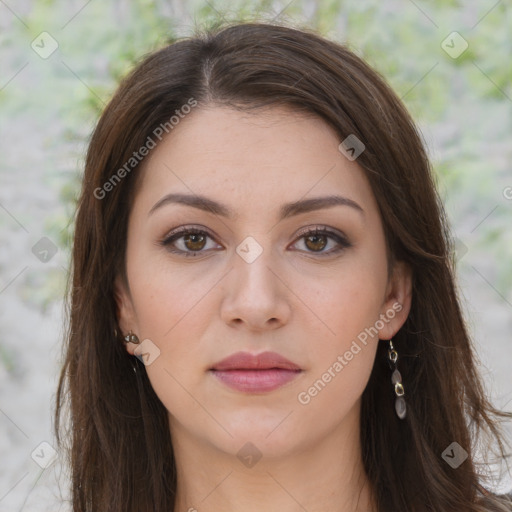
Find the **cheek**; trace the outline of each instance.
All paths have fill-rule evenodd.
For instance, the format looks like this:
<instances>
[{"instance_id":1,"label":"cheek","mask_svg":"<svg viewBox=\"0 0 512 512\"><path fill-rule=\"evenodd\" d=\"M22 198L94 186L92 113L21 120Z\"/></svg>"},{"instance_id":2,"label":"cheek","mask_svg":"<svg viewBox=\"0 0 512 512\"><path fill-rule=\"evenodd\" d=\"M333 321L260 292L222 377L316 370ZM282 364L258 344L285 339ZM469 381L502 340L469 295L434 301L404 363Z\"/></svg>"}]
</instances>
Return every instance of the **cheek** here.
<instances>
[{"instance_id":1,"label":"cheek","mask_svg":"<svg viewBox=\"0 0 512 512\"><path fill-rule=\"evenodd\" d=\"M212 273L204 272L198 272L192 265L178 270L170 264L165 254L157 254L153 251L146 254L141 250L138 254L134 254L130 263L129 272L130 285L137 315L138 324L142 335L154 340L159 344L164 344L176 337L177 333L183 329L182 325L187 324L187 329L193 329L198 326L197 320L201 318L197 312L209 290L213 287L218 279Z\"/></svg>"},{"instance_id":2,"label":"cheek","mask_svg":"<svg viewBox=\"0 0 512 512\"><path fill-rule=\"evenodd\" d=\"M202 339L206 324L212 313L206 299L208 292L219 279L214 276L196 272L191 268L180 272L171 269L165 258L152 256L141 251L137 254L133 254L128 266L130 285L135 307L140 339L150 339L159 355L145 368L154 390L168 410L188 410L195 405L183 387L190 390L199 384L202 373L201 357L203 348L197 341Z\"/></svg>"},{"instance_id":3,"label":"cheek","mask_svg":"<svg viewBox=\"0 0 512 512\"><path fill-rule=\"evenodd\" d=\"M374 326L379 316L379 304L376 287L353 276L341 282L335 287L330 287L328 294L324 298L326 306L323 319L333 333L319 339L311 356L312 365L310 369L308 378L304 380L297 393L296 398L305 428L316 429L314 418L321 418L326 426L339 424L354 408L361 396L368 382L373 366L379 339Z\"/></svg>"},{"instance_id":4,"label":"cheek","mask_svg":"<svg viewBox=\"0 0 512 512\"><path fill-rule=\"evenodd\" d=\"M382 302L386 283L385 264L358 257L352 261L334 278L324 283L311 295L315 298L310 308L321 312L320 317L323 323L329 329L323 329L327 334L321 337L315 345L309 379L305 381L298 396L298 402L315 417L314 410L327 420L340 421L357 402L365 388L371 373L379 340L376 324L380 317Z\"/></svg>"},{"instance_id":5,"label":"cheek","mask_svg":"<svg viewBox=\"0 0 512 512\"><path fill-rule=\"evenodd\" d=\"M375 325L381 311L386 282L384 270L377 265L373 267L367 265L363 258L354 257L350 263L329 278L318 281L305 281L300 295L311 298L304 301L313 312L318 312L318 316L324 325L324 338L327 343L326 347L334 347L340 350L368 328Z\"/></svg>"},{"instance_id":6,"label":"cheek","mask_svg":"<svg viewBox=\"0 0 512 512\"><path fill-rule=\"evenodd\" d=\"M321 438L330 430L335 428L346 421L356 420L358 413L360 400L370 376L375 358L376 344L369 344L365 346L356 342L353 346L351 343L348 353L352 354L348 360L346 351L328 358L327 364L322 365L322 369L316 374L299 390L296 398L298 404L301 429L311 432L316 432ZM321 418L321 427L317 424Z\"/></svg>"},{"instance_id":7,"label":"cheek","mask_svg":"<svg viewBox=\"0 0 512 512\"><path fill-rule=\"evenodd\" d=\"M146 371L154 391L166 409L182 417L189 415L199 417L205 413L197 408L197 403L190 394L190 390L198 389L203 375L202 348L196 341L202 339L203 327L201 319L208 316L202 307L201 298L204 294L204 287L185 286L176 276L164 275L159 276L155 272L151 282L146 281L137 298L137 311L139 328L144 337L150 339L157 348L158 355L151 364L146 366Z\"/></svg>"}]
</instances>

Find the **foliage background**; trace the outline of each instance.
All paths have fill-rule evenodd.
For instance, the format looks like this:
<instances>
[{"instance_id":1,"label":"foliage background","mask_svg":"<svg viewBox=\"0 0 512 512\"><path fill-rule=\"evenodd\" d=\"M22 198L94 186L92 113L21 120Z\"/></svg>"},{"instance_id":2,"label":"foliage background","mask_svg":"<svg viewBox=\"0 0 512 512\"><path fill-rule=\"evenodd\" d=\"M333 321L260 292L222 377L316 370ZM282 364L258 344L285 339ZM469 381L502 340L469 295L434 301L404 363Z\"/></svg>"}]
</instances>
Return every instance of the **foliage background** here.
<instances>
[{"instance_id":1,"label":"foliage background","mask_svg":"<svg viewBox=\"0 0 512 512\"><path fill-rule=\"evenodd\" d=\"M506 198L507 187L512 187L512 8L508 1L484 0L478 2L401 0L236 1L90 0L0 0L0 302L0 459L0 510L65 510L56 481L67 484L58 464L42 470L30 456L42 440L52 444L51 416L62 334L62 300L69 261L69 246L85 148L99 114L122 76L145 54L164 45L170 36L188 36L197 28L211 26L223 19L253 19L274 20L315 28L329 38L347 43L389 81L417 121L427 144L456 241L459 287L468 319L482 363L482 371L495 402L501 407L512 404L510 369L512 361L512 200ZM458 31L470 46L457 60L450 57L440 45L452 31ZM31 49L31 43L45 30L59 43L57 51L44 60ZM49 238L59 251L46 264L35 257L32 248L43 237Z\"/></svg>"}]
</instances>

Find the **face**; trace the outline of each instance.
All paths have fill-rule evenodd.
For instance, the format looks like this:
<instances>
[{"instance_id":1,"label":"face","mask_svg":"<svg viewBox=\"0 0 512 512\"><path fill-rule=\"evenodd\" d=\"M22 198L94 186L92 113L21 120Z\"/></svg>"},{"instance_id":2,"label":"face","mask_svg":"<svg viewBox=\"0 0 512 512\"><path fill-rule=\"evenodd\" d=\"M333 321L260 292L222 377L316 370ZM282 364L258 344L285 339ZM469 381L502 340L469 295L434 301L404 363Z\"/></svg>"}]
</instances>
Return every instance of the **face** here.
<instances>
[{"instance_id":1,"label":"face","mask_svg":"<svg viewBox=\"0 0 512 512\"><path fill-rule=\"evenodd\" d=\"M225 107L197 107L147 156L129 219L127 246L127 286L120 278L116 282L119 322L124 334L131 330L144 342L149 380L168 412L173 442L181 436L234 455L248 440L264 454L277 456L301 450L351 425L357 429L361 396L369 378L379 340L390 340L406 319L410 304L410 273L401 263L396 264L392 276L388 278L385 237L377 203L362 169L338 150L340 139L323 120L279 108L245 114ZM223 366L220 361L242 351L248 357ZM285 365L275 353L295 365ZM127 350L133 355L135 346L128 343ZM271 352L268 358L251 357ZM175 195L187 196L177 203Z\"/></svg>"}]
</instances>

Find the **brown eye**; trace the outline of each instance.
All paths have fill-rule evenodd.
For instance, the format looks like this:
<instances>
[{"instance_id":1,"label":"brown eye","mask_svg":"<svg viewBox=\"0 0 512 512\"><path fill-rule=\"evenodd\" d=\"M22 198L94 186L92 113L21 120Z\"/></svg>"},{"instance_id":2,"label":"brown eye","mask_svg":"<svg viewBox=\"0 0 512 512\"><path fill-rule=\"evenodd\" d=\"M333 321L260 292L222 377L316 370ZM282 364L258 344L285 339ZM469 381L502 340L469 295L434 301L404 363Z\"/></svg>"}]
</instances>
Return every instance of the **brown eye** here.
<instances>
[{"instance_id":1,"label":"brown eye","mask_svg":"<svg viewBox=\"0 0 512 512\"><path fill-rule=\"evenodd\" d=\"M326 236L324 235L313 234L306 237L306 246L313 251L322 251L325 247L327 245Z\"/></svg>"},{"instance_id":2,"label":"brown eye","mask_svg":"<svg viewBox=\"0 0 512 512\"><path fill-rule=\"evenodd\" d=\"M325 227L320 228L310 229L302 232L299 241L303 242L305 248L303 251L310 254L316 254L319 256L328 256L339 252L352 246L346 237ZM334 241L334 247L327 250L323 250L329 245L329 241Z\"/></svg>"},{"instance_id":3,"label":"brown eye","mask_svg":"<svg viewBox=\"0 0 512 512\"><path fill-rule=\"evenodd\" d=\"M197 251L202 249L205 245L206 241L206 237L201 234L192 233L184 236L184 243L186 248L192 251Z\"/></svg>"},{"instance_id":4,"label":"brown eye","mask_svg":"<svg viewBox=\"0 0 512 512\"><path fill-rule=\"evenodd\" d=\"M209 252L207 250L222 248L221 246L213 247L207 247L209 239L213 241L213 238L207 231L195 228L183 227L170 233L160 244L168 249L170 252L188 257L200 256L201 254ZM311 254L315 254L319 256L328 256L341 251L352 246L346 237L326 228L317 228L307 230L300 236L299 241L303 242L305 247L302 251ZM324 249L329 245L329 241L334 242L334 246L327 250Z\"/></svg>"},{"instance_id":5,"label":"brown eye","mask_svg":"<svg viewBox=\"0 0 512 512\"><path fill-rule=\"evenodd\" d=\"M206 247L209 239L212 239L208 232L195 228L188 228L184 227L170 233L165 239L160 242L161 245L167 248L170 252L186 256L198 256L205 252L212 247Z\"/></svg>"}]
</instances>

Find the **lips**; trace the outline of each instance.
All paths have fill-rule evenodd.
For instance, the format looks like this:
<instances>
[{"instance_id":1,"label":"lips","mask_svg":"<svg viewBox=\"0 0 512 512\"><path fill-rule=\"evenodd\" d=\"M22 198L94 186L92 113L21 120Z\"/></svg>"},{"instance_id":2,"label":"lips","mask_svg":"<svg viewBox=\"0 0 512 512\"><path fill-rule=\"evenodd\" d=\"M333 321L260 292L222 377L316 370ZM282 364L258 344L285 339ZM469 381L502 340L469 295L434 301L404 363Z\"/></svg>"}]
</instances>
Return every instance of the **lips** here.
<instances>
[{"instance_id":1,"label":"lips","mask_svg":"<svg viewBox=\"0 0 512 512\"><path fill-rule=\"evenodd\" d=\"M299 366L280 355L274 352L266 352L256 355L251 354L247 352L238 352L219 362L213 365L210 371L214 376L224 384L239 391L254 393L272 391L284 385L297 377L303 371Z\"/></svg>"},{"instance_id":2,"label":"lips","mask_svg":"<svg viewBox=\"0 0 512 512\"><path fill-rule=\"evenodd\" d=\"M225 370L257 370L278 369L293 370L291 371L302 370L299 366L283 357L279 354L274 352L266 352L256 355L251 354L247 352L238 352L215 364L211 369L220 371Z\"/></svg>"}]
</instances>

